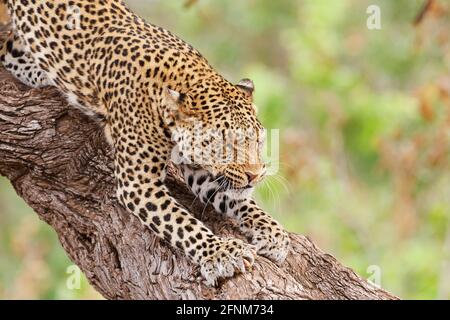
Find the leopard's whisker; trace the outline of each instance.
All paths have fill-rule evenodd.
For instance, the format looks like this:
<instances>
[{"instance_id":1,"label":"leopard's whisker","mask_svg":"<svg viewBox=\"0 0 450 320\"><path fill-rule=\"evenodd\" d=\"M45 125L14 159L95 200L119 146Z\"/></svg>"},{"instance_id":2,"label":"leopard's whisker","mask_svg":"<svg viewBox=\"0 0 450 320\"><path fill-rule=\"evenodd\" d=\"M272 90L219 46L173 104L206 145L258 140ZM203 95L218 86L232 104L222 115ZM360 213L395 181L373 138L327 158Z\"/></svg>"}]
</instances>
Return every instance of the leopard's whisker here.
<instances>
[{"instance_id":1,"label":"leopard's whisker","mask_svg":"<svg viewBox=\"0 0 450 320\"><path fill-rule=\"evenodd\" d=\"M205 210L207 207L210 201L217 193L220 189L220 184L219 186L216 190L207 200L206 204L204 206L203 210L201 214L201 219L203 219Z\"/></svg>"}]
</instances>

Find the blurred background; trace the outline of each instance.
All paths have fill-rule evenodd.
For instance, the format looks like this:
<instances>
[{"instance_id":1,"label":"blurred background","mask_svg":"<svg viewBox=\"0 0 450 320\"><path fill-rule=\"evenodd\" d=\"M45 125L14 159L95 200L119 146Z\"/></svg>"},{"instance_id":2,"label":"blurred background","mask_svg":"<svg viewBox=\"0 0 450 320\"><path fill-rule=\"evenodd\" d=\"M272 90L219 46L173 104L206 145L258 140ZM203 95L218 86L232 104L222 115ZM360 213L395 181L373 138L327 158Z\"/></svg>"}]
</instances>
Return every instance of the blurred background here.
<instances>
[{"instance_id":1,"label":"blurred background","mask_svg":"<svg viewBox=\"0 0 450 320\"><path fill-rule=\"evenodd\" d=\"M262 205L291 231L308 235L322 248L363 277L380 283L382 287L405 299L450 299L450 2L446 0L257 0L235 1L191 0L127 0L128 4L148 21L169 29L200 50L225 77L236 83L245 76L254 80L260 119L267 128L280 129L280 172L258 188L257 195ZM0 298L94 299L101 298L83 279L78 290L68 290L68 269L72 264L60 246L54 231L38 218L15 194L8 181L0 177ZM377 5L381 11L381 30L370 30L367 26L369 5Z\"/></svg>"}]
</instances>

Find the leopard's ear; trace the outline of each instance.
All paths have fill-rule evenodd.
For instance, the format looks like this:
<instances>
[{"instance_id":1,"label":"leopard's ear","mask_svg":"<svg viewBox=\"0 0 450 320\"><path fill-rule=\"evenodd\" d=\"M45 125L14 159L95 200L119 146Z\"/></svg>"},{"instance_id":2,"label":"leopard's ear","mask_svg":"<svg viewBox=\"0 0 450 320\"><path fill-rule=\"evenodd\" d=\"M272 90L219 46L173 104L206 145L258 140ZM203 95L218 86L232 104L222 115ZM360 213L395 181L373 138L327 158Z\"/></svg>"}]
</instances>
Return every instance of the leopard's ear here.
<instances>
[{"instance_id":1,"label":"leopard's ear","mask_svg":"<svg viewBox=\"0 0 450 320\"><path fill-rule=\"evenodd\" d=\"M249 98L253 99L253 95L255 88L253 81L249 79L243 79L236 85L238 89L239 89L246 94Z\"/></svg>"},{"instance_id":2,"label":"leopard's ear","mask_svg":"<svg viewBox=\"0 0 450 320\"><path fill-rule=\"evenodd\" d=\"M164 122L169 125L175 125L180 122L187 122L191 121L193 117L193 113L189 109L189 100L186 94L173 90L169 88L165 88L163 94L163 101L162 106Z\"/></svg>"}]
</instances>

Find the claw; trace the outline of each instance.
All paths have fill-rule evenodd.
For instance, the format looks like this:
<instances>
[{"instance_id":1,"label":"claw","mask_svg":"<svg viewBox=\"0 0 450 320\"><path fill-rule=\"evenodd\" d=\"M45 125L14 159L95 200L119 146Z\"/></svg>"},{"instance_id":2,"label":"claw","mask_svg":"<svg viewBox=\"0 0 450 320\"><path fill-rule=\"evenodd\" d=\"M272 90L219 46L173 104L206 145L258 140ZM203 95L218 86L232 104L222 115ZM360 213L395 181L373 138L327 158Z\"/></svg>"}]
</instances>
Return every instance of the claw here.
<instances>
[{"instance_id":1,"label":"claw","mask_svg":"<svg viewBox=\"0 0 450 320\"><path fill-rule=\"evenodd\" d=\"M235 274L244 273L251 270L252 265L254 262L256 253L254 251L249 245L237 240L232 239L223 241L220 251L201 264L201 271L208 285L217 285L215 283L218 279L231 277ZM229 250L233 246L235 250L229 251Z\"/></svg>"},{"instance_id":2,"label":"claw","mask_svg":"<svg viewBox=\"0 0 450 320\"><path fill-rule=\"evenodd\" d=\"M250 271L252 268L252 262L245 258L243 260L245 271Z\"/></svg>"}]
</instances>

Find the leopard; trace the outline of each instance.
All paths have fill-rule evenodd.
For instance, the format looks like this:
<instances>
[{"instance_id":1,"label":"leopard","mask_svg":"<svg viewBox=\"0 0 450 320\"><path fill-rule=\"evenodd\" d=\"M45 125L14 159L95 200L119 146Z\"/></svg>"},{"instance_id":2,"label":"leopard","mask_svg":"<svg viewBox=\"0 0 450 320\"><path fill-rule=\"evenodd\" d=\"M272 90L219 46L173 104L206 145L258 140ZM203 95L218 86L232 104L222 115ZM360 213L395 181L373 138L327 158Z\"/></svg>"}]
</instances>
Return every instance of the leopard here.
<instances>
[{"instance_id":1,"label":"leopard","mask_svg":"<svg viewBox=\"0 0 450 320\"><path fill-rule=\"evenodd\" d=\"M281 224L260 208L253 197L253 191L267 175L267 165L262 159L262 146L265 141L265 130L257 116L257 108L254 100L255 84L248 78L233 84L215 70L199 51L166 29L147 22L132 11L122 0L0 0L8 9L12 24L11 33L0 49L0 63L20 81L34 88L54 86L66 97L69 104L104 124L106 138L114 150L114 172L117 202L159 238L182 252L198 269L204 281L208 286L215 286L222 280L250 271L258 255L263 256L281 266L289 253L290 237ZM216 236L203 222L173 197L166 184L166 176L171 162L180 171L180 175L194 196L205 204L212 205L217 213L236 222L247 241L237 238ZM251 134L235 134L251 130Z\"/></svg>"}]
</instances>

